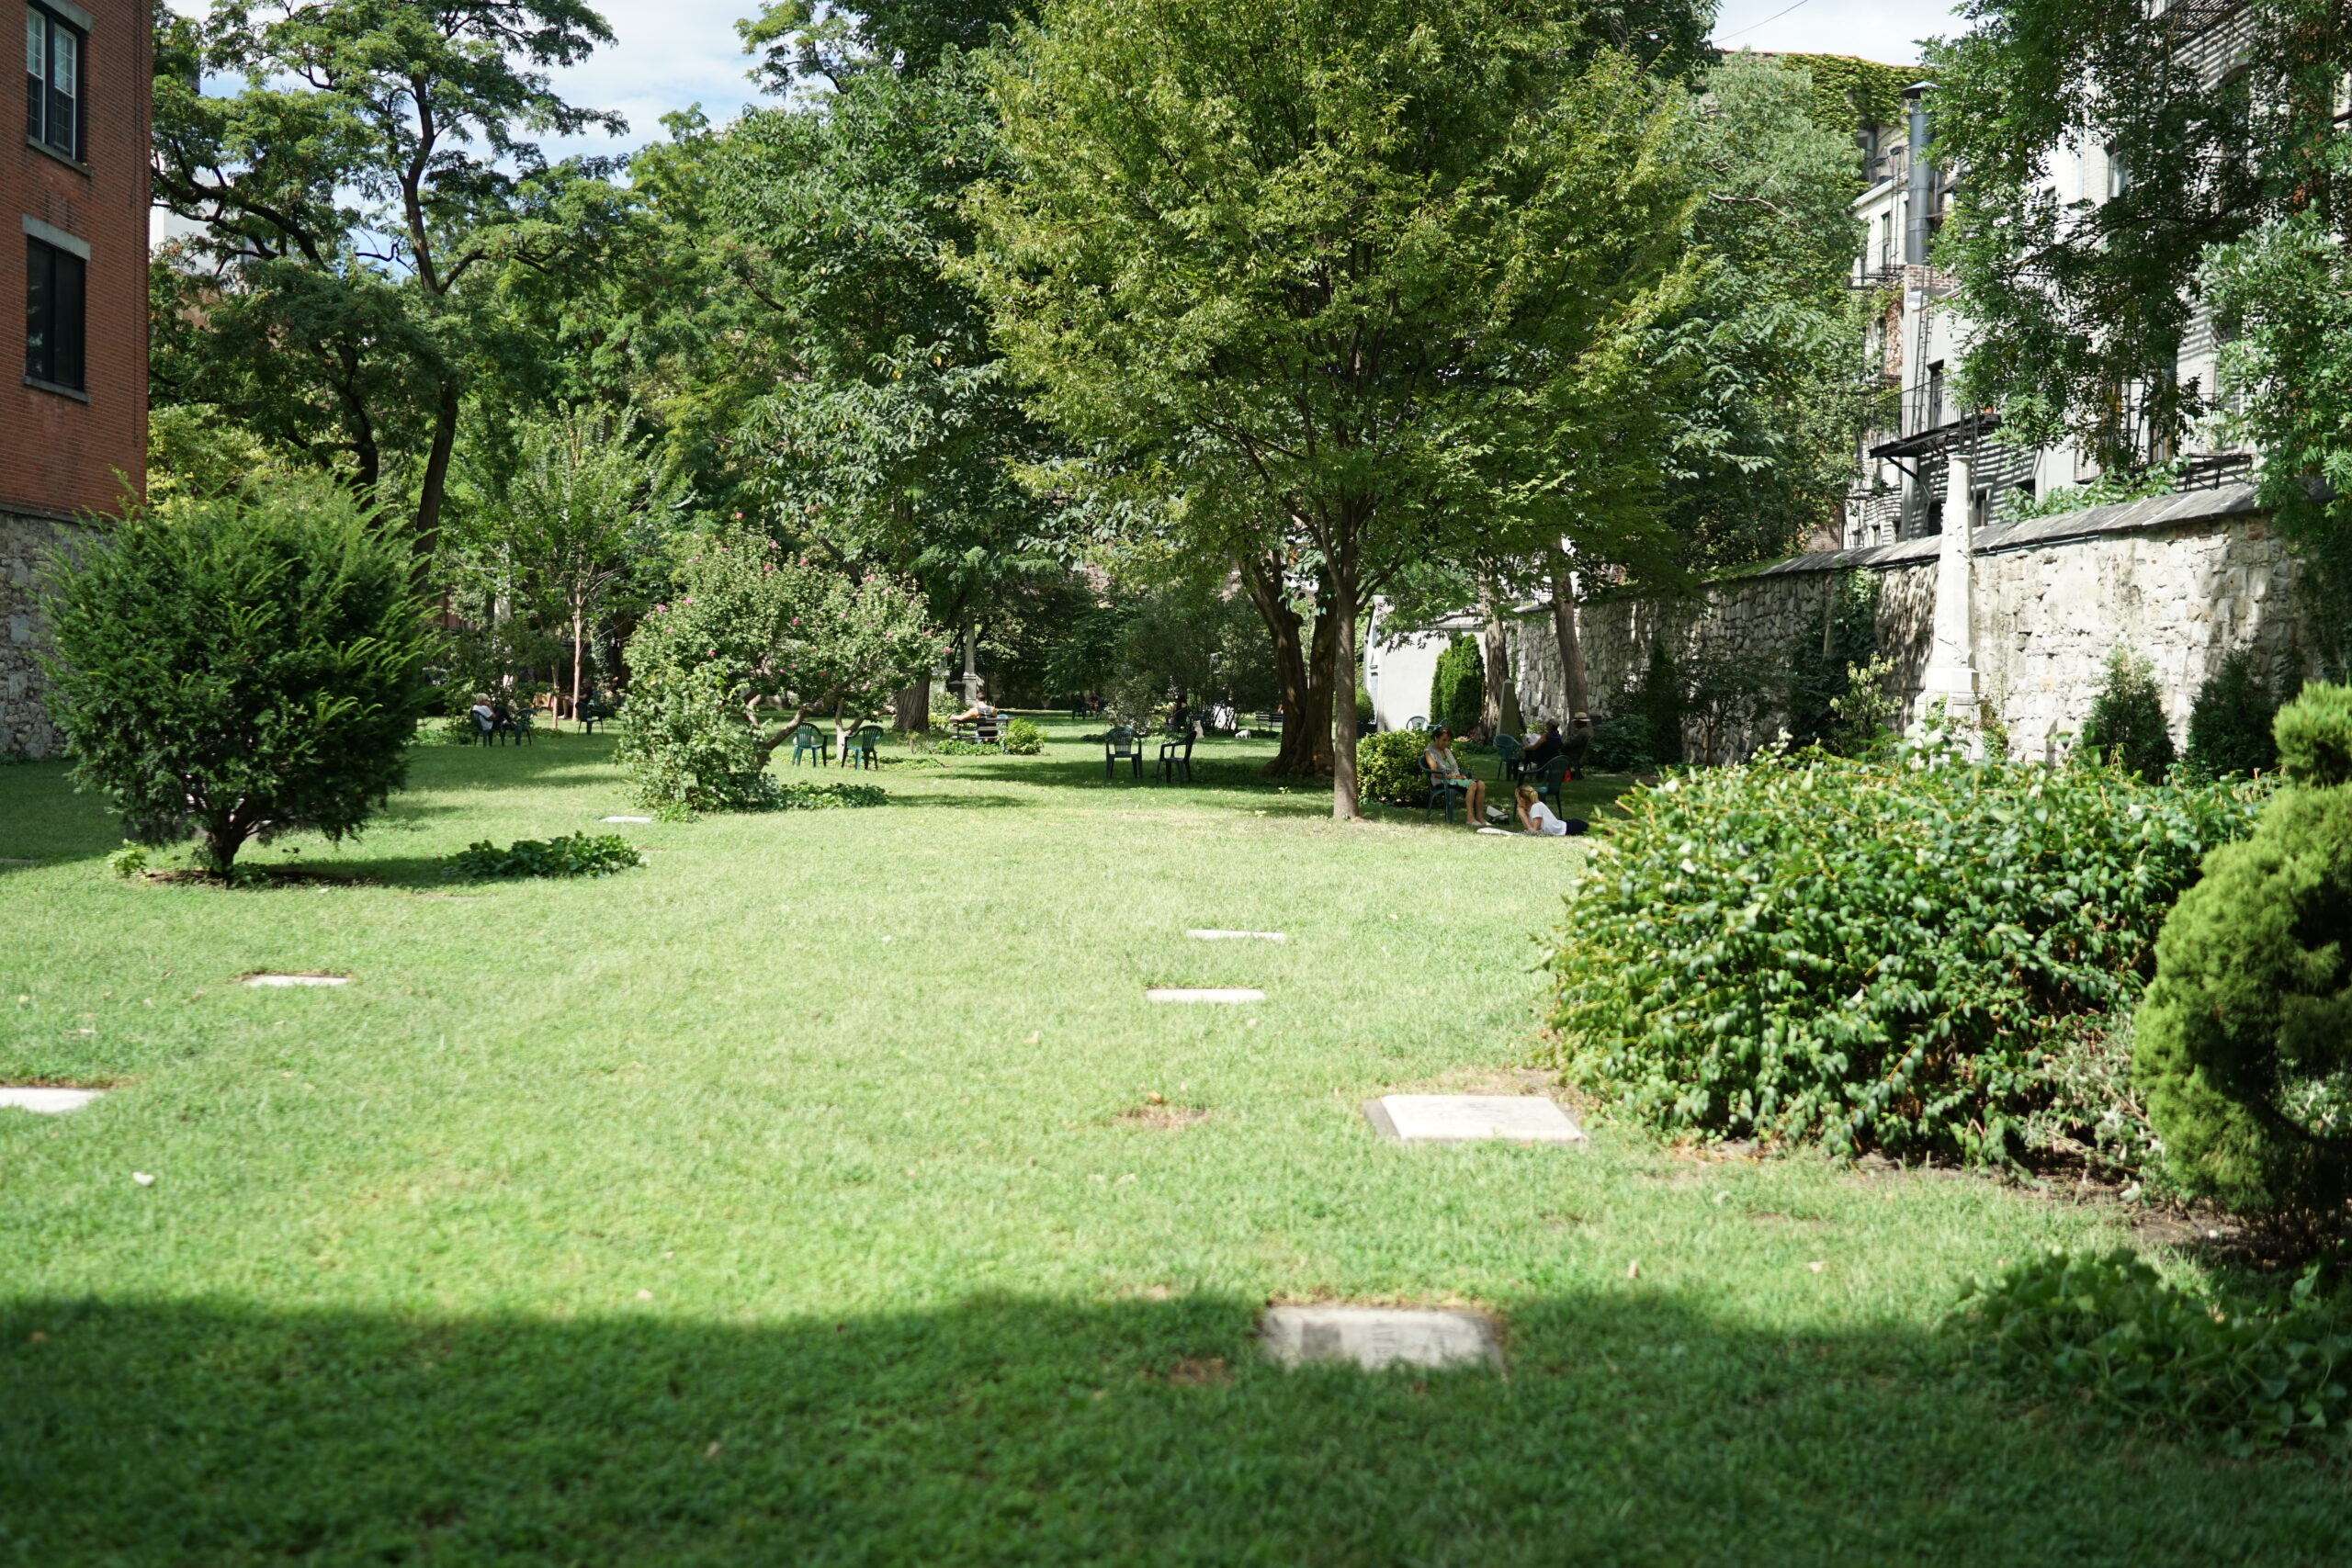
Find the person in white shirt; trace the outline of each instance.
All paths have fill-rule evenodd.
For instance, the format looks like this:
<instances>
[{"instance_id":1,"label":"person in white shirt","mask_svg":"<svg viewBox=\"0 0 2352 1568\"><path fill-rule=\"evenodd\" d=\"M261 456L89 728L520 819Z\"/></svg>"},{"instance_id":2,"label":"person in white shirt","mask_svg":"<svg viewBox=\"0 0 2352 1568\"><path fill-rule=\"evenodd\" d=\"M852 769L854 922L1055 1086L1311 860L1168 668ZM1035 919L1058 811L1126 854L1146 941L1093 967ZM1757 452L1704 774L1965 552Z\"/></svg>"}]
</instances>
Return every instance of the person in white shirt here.
<instances>
[{"instance_id":1,"label":"person in white shirt","mask_svg":"<svg viewBox=\"0 0 2352 1568\"><path fill-rule=\"evenodd\" d=\"M1515 792L1518 817L1523 831L1531 835L1548 836L1573 836L1584 833L1589 825L1581 819L1562 818L1552 812L1533 785L1521 784Z\"/></svg>"}]
</instances>

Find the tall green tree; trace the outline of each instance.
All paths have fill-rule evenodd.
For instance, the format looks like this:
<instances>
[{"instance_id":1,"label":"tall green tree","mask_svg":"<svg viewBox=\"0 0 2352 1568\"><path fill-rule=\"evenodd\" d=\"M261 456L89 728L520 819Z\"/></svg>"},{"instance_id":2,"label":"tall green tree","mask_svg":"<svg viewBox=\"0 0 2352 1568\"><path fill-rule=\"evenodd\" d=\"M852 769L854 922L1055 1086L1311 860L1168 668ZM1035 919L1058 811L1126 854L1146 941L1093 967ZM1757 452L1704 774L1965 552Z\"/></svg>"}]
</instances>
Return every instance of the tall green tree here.
<instances>
[{"instance_id":1,"label":"tall green tree","mask_svg":"<svg viewBox=\"0 0 2352 1568\"><path fill-rule=\"evenodd\" d=\"M176 265L159 276L164 343L159 367L169 397L214 406L274 439L327 459L365 491L384 483L393 459L411 455L415 547L432 550L462 408L472 327L461 292L471 276L514 256L553 266L594 240L595 228L571 186L602 183L594 164L548 165L531 136L623 128L618 116L571 106L553 91L548 71L576 63L613 37L600 15L577 0L220 0L204 18L159 17L153 176L158 202L200 227L176 245ZM206 77L242 82L233 95L206 94Z\"/></svg>"},{"instance_id":2,"label":"tall green tree","mask_svg":"<svg viewBox=\"0 0 2352 1568\"><path fill-rule=\"evenodd\" d=\"M1626 459L1610 442L1645 381L1637 367L1656 318L1680 297L1689 180L1679 103L1573 7L1419 0L1299 0L1242 8L1204 0L1059 0L999 71L995 92L1015 170L974 199L984 240L970 271L994 307L1000 341L1036 389L1035 408L1078 445L1154 465L1182 486L1198 475L1254 498L1247 513L1283 529L1291 559L1325 581L1333 708L1353 716L1359 614L1383 582L1469 516L1503 513L1582 534L1601 550L1655 530L1655 517L1615 503ZM1357 816L1353 722L1334 725L1334 814Z\"/></svg>"}]
</instances>

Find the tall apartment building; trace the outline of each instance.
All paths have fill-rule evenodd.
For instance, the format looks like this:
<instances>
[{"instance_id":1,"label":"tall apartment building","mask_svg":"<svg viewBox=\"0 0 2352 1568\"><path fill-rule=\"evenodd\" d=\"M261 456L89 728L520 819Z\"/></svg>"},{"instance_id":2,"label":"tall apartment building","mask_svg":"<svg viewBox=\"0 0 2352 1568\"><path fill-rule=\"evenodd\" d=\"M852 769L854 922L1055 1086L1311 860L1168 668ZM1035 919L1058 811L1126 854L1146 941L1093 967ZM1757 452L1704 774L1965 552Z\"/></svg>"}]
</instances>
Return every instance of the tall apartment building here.
<instances>
[{"instance_id":1,"label":"tall apartment building","mask_svg":"<svg viewBox=\"0 0 2352 1568\"><path fill-rule=\"evenodd\" d=\"M24 37L24 72L8 92L5 122L23 127L21 143L11 130L0 148L0 755L45 755L57 740L39 705L33 581L40 557L75 519L111 512L143 488L147 427L147 312L151 14L145 0L0 0L0 28Z\"/></svg>"},{"instance_id":2,"label":"tall apartment building","mask_svg":"<svg viewBox=\"0 0 2352 1568\"><path fill-rule=\"evenodd\" d=\"M2015 511L2018 501L2095 479L2098 472L2072 444L2033 449L2004 440L1995 411L1963 406L1956 391L1968 323L1954 307L1952 279L1930 265L1932 244L1955 196L1956 176L1934 158L1932 85L1922 82L1906 95L1907 125L1865 130L1866 189L1852 206L1866 232L1852 287L1884 294L1885 305L1869 327L1868 358L1878 373L1843 523L1846 547L1863 547L1939 534L1964 505L1976 525L1997 521ZM2222 70L2245 42L2242 0L2149 0L2150 23L2172 27L2207 69ZM2100 148L2074 146L2053 157L2044 177L2061 203L2104 201L2122 191L2130 172ZM2219 483L2251 474L2247 454L2191 436L2178 450L2148 455L2183 457L2189 483ZM2200 315L2182 343L2173 374L2211 394L2216 386L2217 346L2211 321ZM1950 493L1955 457L1963 458L1971 493L1963 498Z\"/></svg>"}]
</instances>

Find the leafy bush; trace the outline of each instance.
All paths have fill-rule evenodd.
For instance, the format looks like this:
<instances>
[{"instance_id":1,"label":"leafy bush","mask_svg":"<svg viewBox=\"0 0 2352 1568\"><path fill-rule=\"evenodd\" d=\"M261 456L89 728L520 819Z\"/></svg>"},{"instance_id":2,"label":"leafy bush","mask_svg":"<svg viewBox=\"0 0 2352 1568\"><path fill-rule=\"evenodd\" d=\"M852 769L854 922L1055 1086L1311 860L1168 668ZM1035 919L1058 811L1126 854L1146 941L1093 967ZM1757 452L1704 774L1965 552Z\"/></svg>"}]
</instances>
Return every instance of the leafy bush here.
<instances>
[{"instance_id":1,"label":"leafy bush","mask_svg":"<svg viewBox=\"0 0 2352 1568\"><path fill-rule=\"evenodd\" d=\"M1649 747L1652 728L1646 716L1629 713L1608 717L1595 726L1586 756L1586 766L1593 772L1623 773L1650 772L1658 765Z\"/></svg>"},{"instance_id":2,"label":"leafy bush","mask_svg":"<svg viewBox=\"0 0 2352 1568\"><path fill-rule=\"evenodd\" d=\"M105 863L109 873L119 878L129 879L145 871L149 863L149 853L146 847L131 842L127 842L105 857Z\"/></svg>"},{"instance_id":3,"label":"leafy bush","mask_svg":"<svg viewBox=\"0 0 2352 1568\"><path fill-rule=\"evenodd\" d=\"M903 585L872 573L855 578L787 556L768 539L735 531L705 542L680 565L669 601L656 604L629 641L626 657L632 677L617 749L640 802L650 807L700 811L768 808L777 804L766 767L775 751L810 712L870 711L881 697L927 670L939 640L923 621L920 598Z\"/></svg>"},{"instance_id":4,"label":"leafy bush","mask_svg":"<svg viewBox=\"0 0 2352 1568\"><path fill-rule=\"evenodd\" d=\"M2079 754L2103 762L2119 761L2123 770L2152 781L2163 781L2177 756L2163 709L2162 694L2149 661L2120 648L2109 655L2101 689L2095 700L2079 740Z\"/></svg>"},{"instance_id":5,"label":"leafy bush","mask_svg":"<svg viewBox=\"0 0 2352 1568\"><path fill-rule=\"evenodd\" d=\"M2242 649L2230 652L2199 689L2191 712L2186 759L2211 776L2267 773L2276 769L2278 753L2272 729L2278 705L2255 649Z\"/></svg>"},{"instance_id":6,"label":"leafy bush","mask_svg":"<svg viewBox=\"0 0 2352 1568\"><path fill-rule=\"evenodd\" d=\"M1684 721L1689 705L1681 677L1672 655L1661 639L1652 643L1644 675L1622 705L1623 713L1641 719L1643 746L1657 767L1684 761Z\"/></svg>"},{"instance_id":7,"label":"leafy bush","mask_svg":"<svg viewBox=\"0 0 2352 1568\"><path fill-rule=\"evenodd\" d=\"M604 875L644 863L637 850L619 835L589 836L582 833L542 840L522 840L503 850L488 840L481 840L448 857L447 876L478 879Z\"/></svg>"},{"instance_id":8,"label":"leafy bush","mask_svg":"<svg viewBox=\"0 0 2352 1568\"><path fill-rule=\"evenodd\" d=\"M1770 750L1748 764L1684 775L1623 798L1629 816L1605 828L1592 870L1568 896L1552 1021L1559 1061L1573 1077L1645 1120L1677 1131L1820 1140L1840 1154L1868 1147L2000 1161L2016 1159L2029 1116L2052 1103L2044 1061L2137 995L2159 924L2209 848L2245 832L2256 811L2249 789L2150 786L2107 769L2047 770L1996 760L1971 763L1940 734L1867 760Z\"/></svg>"},{"instance_id":9,"label":"leafy bush","mask_svg":"<svg viewBox=\"0 0 2352 1568\"><path fill-rule=\"evenodd\" d=\"M1442 724L1460 735L1475 729L1483 718L1485 697L1483 659L1476 640L1465 635L1456 635L1438 658L1432 676L1429 712L1433 726Z\"/></svg>"},{"instance_id":10,"label":"leafy bush","mask_svg":"<svg viewBox=\"0 0 2352 1568\"><path fill-rule=\"evenodd\" d=\"M50 703L81 783L112 796L132 841L156 847L198 837L200 863L225 879L244 843L311 829L335 841L357 831L405 777L408 744L430 698L423 671L431 634L413 586L411 552L363 513L346 491L323 479L288 480L131 514L77 558L57 561L44 602L55 631Z\"/></svg>"},{"instance_id":11,"label":"leafy bush","mask_svg":"<svg viewBox=\"0 0 2352 1568\"><path fill-rule=\"evenodd\" d=\"M1402 806L1420 807L1426 803L1430 792L1422 769L1422 759L1430 741L1430 731L1400 728L1361 739L1357 750L1358 784L1361 796Z\"/></svg>"},{"instance_id":12,"label":"leafy bush","mask_svg":"<svg viewBox=\"0 0 2352 1568\"><path fill-rule=\"evenodd\" d=\"M2070 1396L2115 1425L2211 1436L2234 1454L2306 1438L2339 1439L2352 1410L2352 1338L2315 1298L2316 1271L2307 1271L2280 1301L2236 1312L2165 1283L2147 1263L2121 1249L2096 1258L2057 1252L2012 1265L1990 1282L1972 1282L1951 1319L1982 1365L2027 1397Z\"/></svg>"},{"instance_id":13,"label":"leafy bush","mask_svg":"<svg viewBox=\"0 0 2352 1568\"><path fill-rule=\"evenodd\" d=\"M2206 861L2203 880L2182 899L2158 942L2156 976L2138 1013L2135 1069L2175 1177L2185 1186L2243 1209L2339 1224L2352 1191L2352 687L2313 685L2278 715L2275 728L2285 785L2272 799L2248 840L2218 847Z\"/></svg>"},{"instance_id":14,"label":"leafy bush","mask_svg":"<svg viewBox=\"0 0 2352 1568\"><path fill-rule=\"evenodd\" d=\"M1037 724L1026 718L1013 717L1005 724L1003 734L1003 750L1013 755L1037 755L1043 752L1046 733Z\"/></svg>"},{"instance_id":15,"label":"leafy bush","mask_svg":"<svg viewBox=\"0 0 2352 1568\"><path fill-rule=\"evenodd\" d=\"M1874 575L1841 573L1787 651L1789 684L1785 701L1790 735L1797 745L1823 744L1851 755L1850 748L1837 743L1840 729L1838 704L1848 696L1862 671L1880 656L1876 624L1877 583Z\"/></svg>"},{"instance_id":16,"label":"leafy bush","mask_svg":"<svg viewBox=\"0 0 2352 1568\"><path fill-rule=\"evenodd\" d=\"M823 784L793 780L778 784L767 807L774 809L824 809L881 807L888 803L888 792L877 785L838 782Z\"/></svg>"}]
</instances>

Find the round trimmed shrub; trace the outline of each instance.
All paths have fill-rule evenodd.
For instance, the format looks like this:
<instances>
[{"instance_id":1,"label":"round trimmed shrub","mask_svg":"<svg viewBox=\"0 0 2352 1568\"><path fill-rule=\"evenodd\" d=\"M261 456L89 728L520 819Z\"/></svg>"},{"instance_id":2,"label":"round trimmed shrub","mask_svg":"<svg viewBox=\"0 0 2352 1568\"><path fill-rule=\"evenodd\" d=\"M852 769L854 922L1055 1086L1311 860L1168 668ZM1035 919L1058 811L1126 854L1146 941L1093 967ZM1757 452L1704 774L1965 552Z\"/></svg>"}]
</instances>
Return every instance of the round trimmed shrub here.
<instances>
[{"instance_id":1,"label":"round trimmed shrub","mask_svg":"<svg viewBox=\"0 0 2352 1568\"><path fill-rule=\"evenodd\" d=\"M243 845L308 829L335 840L357 832L405 778L407 747L432 698L424 670L432 634L413 583L413 558L404 544L367 516L346 491L322 479L284 479L248 491L189 500L127 517L77 558L54 562L44 603L53 628L50 701L81 783L112 797L131 841L155 847L197 838L203 865L226 878Z\"/></svg>"},{"instance_id":2,"label":"round trimmed shrub","mask_svg":"<svg viewBox=\"0 0 2352 1568\"><path fill-rule=\"evenodd\" d=\"M2212 852L2202 881L2179 903L2157 946L2157 974L2137 1014L2134 1071L2176 1180L2242 1211L2338 1221L2352 1192L2352 688L2313 685L2278 714L2274 731L2286 785L2270 802L2250 839Z\"/></svg>"},{"instance_id":3,"label":"round trimmed shrub","mask_svg":"<svg viewBox=\"0 0 2352 1568\"><path fill-rule=\"evenodd\" d=\"M1422 759L1430 741L1430 731L1400 728L1360 739L1357 750L1358 786L1361 796L1396 805L1419 807L1427 801L1430 792L1422 768Z\"/></svg>"}]
</instances>

